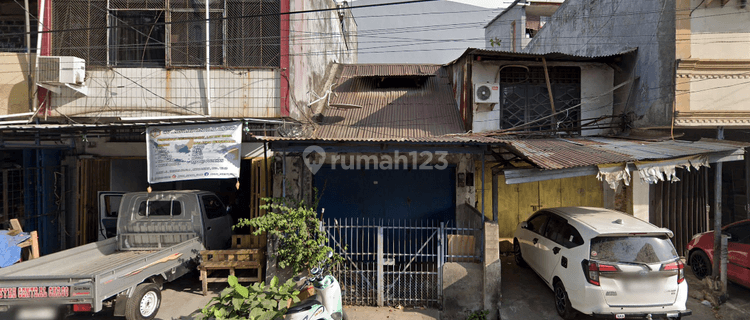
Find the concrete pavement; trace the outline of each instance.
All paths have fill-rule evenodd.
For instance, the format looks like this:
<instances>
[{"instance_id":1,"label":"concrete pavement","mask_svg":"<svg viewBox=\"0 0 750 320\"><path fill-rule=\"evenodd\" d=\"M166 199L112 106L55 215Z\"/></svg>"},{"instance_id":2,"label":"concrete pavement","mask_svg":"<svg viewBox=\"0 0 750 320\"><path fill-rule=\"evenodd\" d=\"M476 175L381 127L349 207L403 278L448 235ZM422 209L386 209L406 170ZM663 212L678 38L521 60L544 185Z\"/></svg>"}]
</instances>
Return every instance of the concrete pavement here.
<instances>
[{"instance_id":1,"label":"concrete pavement","mask_svg":"<svg viewBox=\"0 0 750 320\"><path fill-rule=\"evenodd\" d=\"M559 319L553 305L553 293L537 275L529 269L516 267L512 256L505 256L500 258L502 263L502 296L500 314L501 320L534 320ZM188 275L172 283L166 284L162 294L162 306L156 317L157 320L188 320L225 287L220 284L210 284L209 295L203 297L197 276L192 277ZM702 286L689 269L685 272L691 294L687 303L693 314L689 319L750 320L750 289L731 284L728 287L730 298L728 302L716 308L702 304L697 293L702 290ZM350 320L375 320L386 319L409 320L427 320L440 319L440 311L434 309L404 308L345 306L345 310ZM67 320L121 320L125 318L113 317L111 310L96 314L77 314ZM590 316L578 315L577 320L592 320Z\"/></svg>"},{"instance_id":2,"label":"concrete pavement","mask_svg":"<svg viewBox=\"0 0 750 320\"><path fill-rule=\"evenodd\" d=\"M440 319L440 311L435 309L404 308L376 307L350 306L345 306L344 310L349 320L376 320L385 319L408 320L436 320Z\"/></svg>"},{"instance_id":3,"label":"concrete pavement","mask_svg":"<svg viewBox=\"0 0 750 320\"><path fill-rule=\"evenodd\" d=\"M553 292L531 269L518 267L514 262L512 255L502 256L502 296L500 314L501 320L535 320L560 319L555 310ZM689 293L687 308L692 310L693 314L686 319L707 320L713 319L734 320L750 320L750 289L730 283L728 287L729 301L717 308L703 304L696 293L702 291L702 284L693 275L691 270L686 269L686 278L688 283ZM592 320L592 317L580 314L574 319L579 320Z\"/></svg>"},{"instance_id":4,"label":"concrete pavement","mask_svg":"<svg viewBox=\"0 0 750 320\"><path fill-rule=\"evenodd\" d=\"M207 296L202 296L201 284L197 276L193 277L189 274L173 282L165 284L162 293L162 304L154 320L191 320L208 302L212 297L217 296L225 286L218 283L209 285L209 292ZM345 306L345 312L350 320L373 320L386 319L409 320L439 320L439 311L434 309L390 308L386 307L380 308L356 306ZM111 308L95 314L75 314L65 320L125 320L121 317L114 317Z\"/></svg>"}]
</instances>

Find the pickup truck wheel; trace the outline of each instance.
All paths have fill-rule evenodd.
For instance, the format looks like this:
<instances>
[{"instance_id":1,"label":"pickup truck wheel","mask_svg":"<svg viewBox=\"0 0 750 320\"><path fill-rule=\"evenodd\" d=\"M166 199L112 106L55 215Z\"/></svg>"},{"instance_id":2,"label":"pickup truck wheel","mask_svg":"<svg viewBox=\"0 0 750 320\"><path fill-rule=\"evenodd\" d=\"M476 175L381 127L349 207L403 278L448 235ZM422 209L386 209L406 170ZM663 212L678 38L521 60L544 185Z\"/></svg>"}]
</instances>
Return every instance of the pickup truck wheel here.
<instances>
[{"instance_id":1,"label":"pickup truck wheel","mask_svg":"<svg viewBox=\"0 0 750 320\"><path fill-rule=\"evenodd\" d=\"M136 287L133 296L128 299L126 305L126 311L125 315L127 320L149 320L154 318L157 313L160 306L161 298L161 294L158 285L153 283L142 283Z\"/></svg>"}]
</instances>

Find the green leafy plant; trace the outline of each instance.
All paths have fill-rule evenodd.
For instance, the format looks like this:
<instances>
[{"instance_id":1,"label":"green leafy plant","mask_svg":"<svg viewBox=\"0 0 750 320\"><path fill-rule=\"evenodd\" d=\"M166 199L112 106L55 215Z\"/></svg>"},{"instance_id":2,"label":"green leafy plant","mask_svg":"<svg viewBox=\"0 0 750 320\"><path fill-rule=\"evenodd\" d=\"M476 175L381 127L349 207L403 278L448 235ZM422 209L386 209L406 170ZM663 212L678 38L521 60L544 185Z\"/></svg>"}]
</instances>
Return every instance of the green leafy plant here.
<instances>
[{"instance_id":1,"label":"green leafy plant","mask_svg":"<svg viewBox=\"0 0 750 320\"><path fill-rule=\"evenodd\" d=\"M251 219L240 219L234 228L249 226L255 229L253 234L257 235L264 232L277 237L279 241L279 245L275 254L278 260L278 264L282 268L290 267L295 274L299 274L313 267L318 266L327 258L327 253L333 250L326 245L326 233L321 228L321 222L317 217L315 206L308 206L302 201L297 202L286 198L264 198L265 204L259 207L268 211L265 215ZM330 262L334 263L342 260L339 255L335 255Z\"/></svg>"},{"instance_id":2,"label":"green leafy plant","mask_svg":"<svg viewBox=\"0 0 750 320\"><path fill-rule=\"evenodd\" d=\"M223 290L219 296L212 298L195 318L197 320L212 318L219 320L270 320L282 316L286 313L289 300L293 302L299 302L298 291L294 289L295 284L292 279L279 286L279 278L274 276L267 287L263 281L246 287L238 283L237 277L230 275L228 279L229 287Z\"/></svg>"},{"instance_id":3,"label":"green leafy plant","mask_svg":"<svg viewBox=\"0 0 750 320\"><path fill-rule=\"evenodd\" d=\"M489 41L492 47L496 47L494 46L500 47L501 43L502 40L496 37L494 38L489 39Z\"/></svg>"},{"instance_id":4,"label":"green leafy plant","mask_svg":"<svg viewBox=\"0 0 750 320\"><path fill-rule=\"evenodd\" d=\"M489 310L480 310L472 313L467 319L468 320L486 320L486 316L489 314Z\"/></svg>"}]
</instances>

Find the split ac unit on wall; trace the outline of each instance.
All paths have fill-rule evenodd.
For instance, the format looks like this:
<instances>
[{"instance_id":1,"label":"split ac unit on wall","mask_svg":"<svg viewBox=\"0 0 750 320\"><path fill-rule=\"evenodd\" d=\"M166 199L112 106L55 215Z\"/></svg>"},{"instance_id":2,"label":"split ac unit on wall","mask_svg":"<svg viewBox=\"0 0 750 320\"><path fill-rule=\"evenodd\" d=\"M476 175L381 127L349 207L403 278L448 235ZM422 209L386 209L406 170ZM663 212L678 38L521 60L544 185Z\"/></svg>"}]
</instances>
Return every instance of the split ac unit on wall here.
<instances>
[{"instance_id":1,"label":"split ac unit on wall","mask_svg":"<svg viewBox=\"0 0 750 320\"><path fill-rule=\"evenodd\" d=\"M495 83L479 83L474 85L474 103L499 103L499 84Z\"/></svg>"},{"instance_id":2,"label":"split ac unit on wall","mask_svg":"<svg viewBox=\"0 0 750 320\"><path fill-rule=\"evenodd\" d=\"M83 84L85 77L85 60L77 57L69 56L40 56L39 58L38 77L37 82L45 84L57 85L72 84L80 85Z\"/></svg>"},{"instance_id":3,"label":"split ac unit on wall","mask_svg":"<svg viewBox=\"0 0 750 320\"><path fill-rule=\"evenodd\" d=\"M500 99L499 88L499 83L474 83L474 102L476 111L489 111L493 109L494 105L498 104Z\"/></svg>"}]
</instances>

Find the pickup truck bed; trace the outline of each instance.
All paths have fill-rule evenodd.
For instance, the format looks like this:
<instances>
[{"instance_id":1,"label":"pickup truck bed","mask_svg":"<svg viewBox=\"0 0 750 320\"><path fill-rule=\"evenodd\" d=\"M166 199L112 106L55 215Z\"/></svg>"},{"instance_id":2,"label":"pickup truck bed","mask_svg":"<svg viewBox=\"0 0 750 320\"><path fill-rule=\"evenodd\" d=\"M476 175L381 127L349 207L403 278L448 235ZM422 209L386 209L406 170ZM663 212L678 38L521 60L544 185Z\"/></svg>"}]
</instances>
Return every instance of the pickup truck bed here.
<instances>
[{"instance_id":1,"label":"pickup truck bed","mask_svg":"<svg viewBox=\"0 0 750 320\"><path fill-rule=\"evenodd\" d=\"M176 190L150 193L144 192L124 193L121 198L117 221L116 237L62 251L0 269L0 319L5 319L5 312L18 313L46 308L50 309L51 313L101 311L105 301L113 301L114 316L124 316L129 320L151 319L155 316L160 305L160 284L171 281L185 274L195 267L201 250L213 248L221 249L230 243L232 219L218 197L211 192L192 190Z\"/></svg>"},{"instance_id":2,"label":"pickup truck bed","mask_svg":"<svg viewBox=\"0 0 750 320\"><path fill-rule=\"evenodd\" d=\"M91 304L94 312L101 310L103 300L119 293L136 283L140 283L154 274L163 274L167 281L186 273L184 264L203 248L198 238L196 237L175 245L156 250L117 250L117 239L113 238L67 250L11 266L0 270L1 287L12 288L16 299L5 296L0 298L0 302L34 303L46 300L52 301L52 292L57 292L62 288L70 293L56 299L63 303L74 300ZM20 297L22 291L28 288L44 288L46 297Z\"/></svg>"},{"instance_id":3,"label":"pickup truck bed","mask_svg":"<svg viewBox=\"0 0 750 320\"><path fill-rule=\"evenodd\" d=\"M50 266L45 274L47 276L65 276L74 275L78 277L92 276L108 270L114 269L133 260L137 260L157 251L124 251L114 252L110 255L79 259L72 263L63 263ZM25 268L11 273L4 273L3 276L13 277L18 276L22 276L26 277L39 275L38 269L29 268Z\"/></svg>"}]
</instances>

